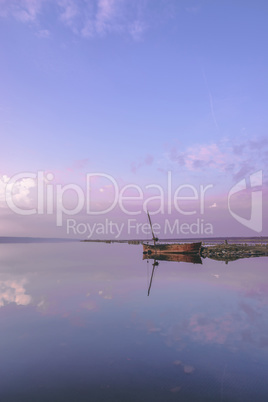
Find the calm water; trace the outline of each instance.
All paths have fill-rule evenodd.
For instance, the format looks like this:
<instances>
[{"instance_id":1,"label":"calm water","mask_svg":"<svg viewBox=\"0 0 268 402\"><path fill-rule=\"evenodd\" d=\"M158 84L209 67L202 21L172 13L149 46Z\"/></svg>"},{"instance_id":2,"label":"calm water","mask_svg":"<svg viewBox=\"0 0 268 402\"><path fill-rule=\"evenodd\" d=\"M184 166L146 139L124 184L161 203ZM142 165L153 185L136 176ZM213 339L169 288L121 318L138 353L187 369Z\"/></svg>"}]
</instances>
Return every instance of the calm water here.
<instances>
[{"instance_id":1,"label":"calm water","mask_svg":"<svg viewBox=\"0 0 268 402\"><path fill-rule=\"evenodd\" d=\"M179 401L268 401L268 281L267 258L254 258L225 263L205 259L202 264L161 261L155 269L149 298L147 294L150 281L153 261L142 260L142 246L122 244L82 243L59 243L55 244L0 244L0 332L1 336L0 401Z\"/></svg>"}]
</instances>

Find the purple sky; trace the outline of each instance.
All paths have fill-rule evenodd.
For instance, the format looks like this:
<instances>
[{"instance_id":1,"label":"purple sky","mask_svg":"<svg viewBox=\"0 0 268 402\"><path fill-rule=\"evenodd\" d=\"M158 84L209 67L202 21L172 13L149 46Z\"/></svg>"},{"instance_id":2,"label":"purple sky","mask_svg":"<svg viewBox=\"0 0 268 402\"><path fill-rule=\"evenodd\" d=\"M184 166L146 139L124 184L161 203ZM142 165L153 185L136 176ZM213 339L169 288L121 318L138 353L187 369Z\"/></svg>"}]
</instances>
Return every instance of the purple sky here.
<instances>
[{"instance_id":1,"label":"purple sky","mask_svg":"<svg viewBox=\"0 0 268 402\"><path fill-rule=\"evenodd\" d=\"M266 162L268 154L268 91L266 39L268 35L267 16L268 6L265 1L247 2L242 1L112 0L0 0L0 75L0 125L2 146L0 172L0 235L68 236L66 219L75 219L77 223L95 225L108 219L125 225L121 233L123 237L135 237L126 230L130 218L146 224L147 219L143 209L158 213L152 219L157 223L167 219L190 225L200 219L212 225L212 236L268 236L267 213L267 175ZM125 209L141 214L130 215L121 210L117 198L114 210L102 215L86 213L86 203L74 212L82 192L87 197L86 175L95 172L113 177L114 182L99 176L92 181L91 191L92 207L96 211L103 210L115 200L115 182L119 191L130 185L123 193L137 200L124 200ZM11 186L10 177L21 174L12 189L12 202L23 210L39 208L39 214L24 216L14 212L6 202L7 184ZM63 214L63 226L57 226L56 212L61 208L57 194L64 185L72 185L73 190L65 188L63 202L66 209L74 210ZM38 203L38 186L40 199L40 186L34 177L39 171L44 173L44 196L49 199L49 210L45 197L43 214ZM251 199L250 176L261 171L252 189L262 193L262 206L260 196ZM168 212L168 171L172 176L172 206ZM193 196L195 200L179 200L180 209L175 207L174 194L179 187L177 196ZM201 186L210 186L205 195L204 210L200 211ZM228 210L228 193L240 181L241 190L231 197ZM163 209L160 199L146 203L151 196L161 196L163 190ZM47 194L47 184L54 196ZM112 237L112 233L105 233L103 237ZM50 181L47 177L48 173L54 174ZM193 235L190 231L184 238ZM242 191L243 183L248 187Z\"/></svg>"}]
</instances>

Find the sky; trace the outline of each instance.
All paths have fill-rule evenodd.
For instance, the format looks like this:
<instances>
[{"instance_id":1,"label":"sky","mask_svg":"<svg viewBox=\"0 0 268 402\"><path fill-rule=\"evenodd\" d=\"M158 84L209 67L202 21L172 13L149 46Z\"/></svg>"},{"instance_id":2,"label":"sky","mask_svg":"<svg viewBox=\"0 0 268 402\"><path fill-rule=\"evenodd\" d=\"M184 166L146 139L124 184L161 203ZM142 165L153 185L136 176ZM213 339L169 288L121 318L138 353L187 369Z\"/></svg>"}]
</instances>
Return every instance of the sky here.
<instances>
[{"instance_id":1,"label":"sky","mask_svg":"<svg viewBox=\"0 0 268 402\"><path fill-rule=\"evenodd\" d=\"M161 223L160 236L169 237L175 236L170 228L178 219L179 235L184 237L203 236L268 236L267 194L268 118L268 56L266 51L268 5L266 1L166 0L0 0L0 122L1 144L0 183L0 235L27 236L88 237L87 225L104 225L107 219L116 224L124 224L121 234L99 226L99 233L92 232L92 237L139 237L145 233L136 227L129 232L129 219L136 219L137 224L147 222L145 211L150 209L154 222ZM200 226L195 230L180 228L184 224ZM200 225L202 220L209 230L205 234ZM72 220L72 230L68 230L68 218Z\"/></svg>"}]
</instances>

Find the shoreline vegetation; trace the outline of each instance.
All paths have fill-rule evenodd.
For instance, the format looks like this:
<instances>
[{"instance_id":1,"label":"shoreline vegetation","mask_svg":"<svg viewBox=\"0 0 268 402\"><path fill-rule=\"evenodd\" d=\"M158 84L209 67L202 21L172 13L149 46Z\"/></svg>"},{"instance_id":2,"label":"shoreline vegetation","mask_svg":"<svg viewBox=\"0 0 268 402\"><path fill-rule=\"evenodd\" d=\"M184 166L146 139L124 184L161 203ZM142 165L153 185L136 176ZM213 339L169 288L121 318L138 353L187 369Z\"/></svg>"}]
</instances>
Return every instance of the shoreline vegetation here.
<instances>
[{"instance_id":1,"label":"shoreline vegetation","mask_svg":"<svg viewBox=\"0 0 268 402\"><path fill-rule=\"evenodd\" d=\"M268 244L259 243L259 244L253 243L255 244L231 244L225 243L223 244L219 244L212 246L207 246L202 247L200 255L204 258L208 258L213 259L219 261L232 261L243 258L257 257L264 256L268 256Z\"/></svg>"}]
</instances>

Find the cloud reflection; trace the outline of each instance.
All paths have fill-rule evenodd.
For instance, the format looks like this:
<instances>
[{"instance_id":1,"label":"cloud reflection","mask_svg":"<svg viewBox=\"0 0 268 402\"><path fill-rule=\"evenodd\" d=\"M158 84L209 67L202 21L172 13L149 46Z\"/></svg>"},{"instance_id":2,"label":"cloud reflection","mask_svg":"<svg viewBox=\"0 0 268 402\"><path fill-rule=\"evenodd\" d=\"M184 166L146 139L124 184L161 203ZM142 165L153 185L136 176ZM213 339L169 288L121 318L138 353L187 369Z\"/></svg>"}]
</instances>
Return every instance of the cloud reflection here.
<instances>
[{"instance_id":1,"label":"cloud reflection","mask_svg":"<svg viewBox=\"0 0 268 402\"><path fill-rule=\"evenodd\" d=\"M31 296L26 294L26 290L23 286L27 283L26 279L23 279L19 280L6 280L0 281L0 307L2 307L10 303L15 303L18 305L24 305L24 306L28 305L31 301Z\"/></svg>"}]
</instances>

